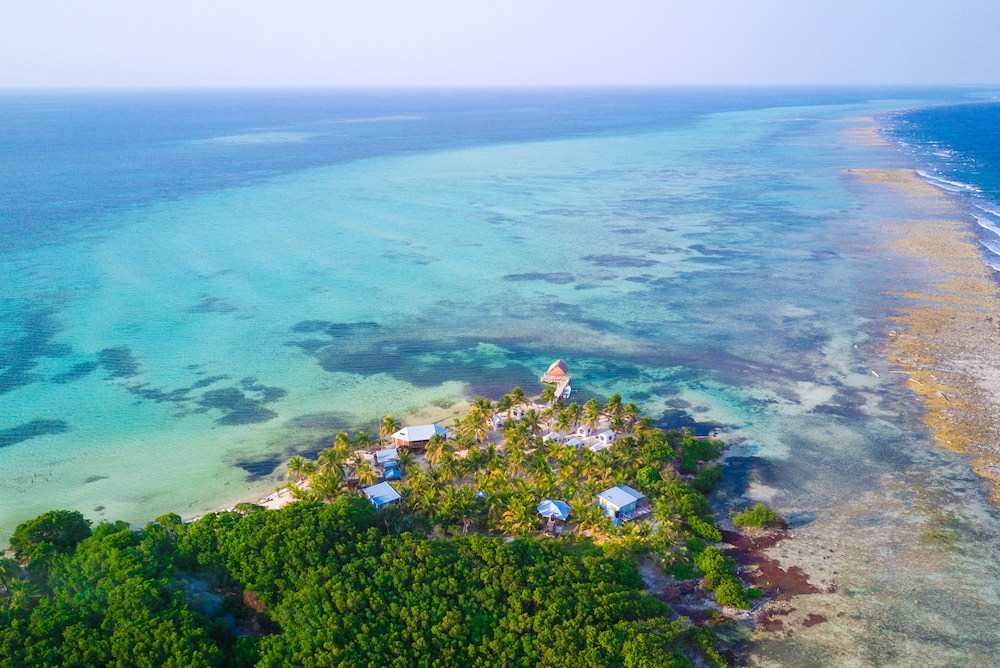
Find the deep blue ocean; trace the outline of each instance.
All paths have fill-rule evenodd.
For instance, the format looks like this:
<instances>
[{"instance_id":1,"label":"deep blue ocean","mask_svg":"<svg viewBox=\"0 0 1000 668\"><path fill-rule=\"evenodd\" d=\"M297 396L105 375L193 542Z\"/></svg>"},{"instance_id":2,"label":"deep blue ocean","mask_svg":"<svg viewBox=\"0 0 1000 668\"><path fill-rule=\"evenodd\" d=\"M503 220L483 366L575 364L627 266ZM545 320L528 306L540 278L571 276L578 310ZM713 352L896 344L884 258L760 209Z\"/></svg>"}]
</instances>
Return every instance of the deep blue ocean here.
<instances>
[{"instance_id":1,"label":"deep blue ocean","mask_svg":"<svg viewBox=\"0 0 1000 668\"><path fill-rule=\"evenodd\" d=\"M265 495L282 483L288 457L315 454L340 430L373 429L385 414L405 423L448 422L476 395L496 398L516 384L538 393L540 376L557 357L568 363L578 401L617 393L640 404L658 425L719 433L729 444L723 484L712 500L720 514L760 500L789 519L797 537L774 550L783 568L799 566L826 592L794 600L795 615L821 614L829 621L786 635L729 639L760 665L991 665L1000 655L999 516L966 457L936 448L919 419L919 406L878 352L893 297L915 273L887 248L885 228L911 214L904 196L861 183L846 169L915 168L963 205L988 252L1000 252L1000 154L995 133L1000 107L981 89L664 89L215 91L0 93L0 542L18 523L55 507L78 509L94 521L124 519L138 526L167 511L190 517ZM924 539L944 526L955 538L954 549Z\"/></svg>"},{"instance_id":2,"label":"deep blue ocean","mask_svg":"<svg viewBox=\"0 0 1000 668\"><path fill-rule=\"evenodd\" d=\"M928 181L960 198L970 208L988 263L1000 270L1000 100L994 98L963 103L935 105L890 115L886 132L906 152L912 155L921 173Z\"/></svg>"},{"instance_id":3,"label":"deep blue ocean","mask_svg":"<svg viewBox=\"0 0 1000 668\"><path fill-rule=\"evenodd\" d=\"M62 232L95 222L110 210L255 182L305 169L403 153L592 135L646 132L683 125L704 114L778 106L842 104L886 97L887 91L868 89L690 89L442 90L374 90L299 91L2 93L0 108L0 250L22 248L57 239ZM894 89L887 94L900 99L922 99L930 91ZM961 92L933 91L934 96L959 96Z\"/></svg>"}]
</instances>

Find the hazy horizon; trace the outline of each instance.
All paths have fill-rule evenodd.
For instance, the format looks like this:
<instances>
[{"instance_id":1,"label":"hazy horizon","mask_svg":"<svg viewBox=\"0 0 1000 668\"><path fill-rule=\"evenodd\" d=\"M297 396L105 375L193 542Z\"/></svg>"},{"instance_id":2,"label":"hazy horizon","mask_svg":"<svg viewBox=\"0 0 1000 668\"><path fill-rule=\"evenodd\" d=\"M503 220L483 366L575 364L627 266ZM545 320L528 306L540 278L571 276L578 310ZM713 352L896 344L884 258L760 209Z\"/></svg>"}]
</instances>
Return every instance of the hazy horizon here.
<instances>
[{"instance_id":1,"label":"hazy horizon","mask_svg":"<svg viewBox=\"0 0 1000 668\"><path fill-rule=\"evenodd\" d=\"M729 0L714 0L691 7L641 1L620 5L560 0L539 5L517 1L499 6L438 0L416 5L393 1L356 4L303 1L291 3L219 1L208 6L187 0L160 7L108 0L78 5L43 0L35 3L8 3L0 9L0 89L437 87L726 86L971 86L1000 84L1000 49L992 32L1000 22L1000 5L982 0L959 0L943 12L939 3L892 0L875 5L857 0L822 6L775 0L750 4Z\"/></svg>"}]
</instances>

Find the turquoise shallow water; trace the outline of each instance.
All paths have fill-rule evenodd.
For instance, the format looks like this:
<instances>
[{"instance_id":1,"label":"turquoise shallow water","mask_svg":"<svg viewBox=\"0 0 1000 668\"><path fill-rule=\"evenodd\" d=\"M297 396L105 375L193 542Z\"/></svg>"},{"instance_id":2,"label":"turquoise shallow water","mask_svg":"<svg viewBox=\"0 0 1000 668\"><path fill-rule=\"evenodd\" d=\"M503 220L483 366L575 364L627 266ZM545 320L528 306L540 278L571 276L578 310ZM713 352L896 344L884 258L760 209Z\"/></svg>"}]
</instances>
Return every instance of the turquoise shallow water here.
<instances>
[{"instance_id":1,"label":"turquoise shallow water","mask_svg":"<svg viewBox=\"0 0 1000 668\"><path fill-rule=\"evenodd\" d=\"M916 407L872 351L883 331L887 292L904 285L912 269L879 251L884 222L905 214L905 203L859 187L841 173L844 168L904 165L909 158L890 147L851 140L863 117L905 101L771 100L763 92L754 104L719 101L660 107L633 123L608 121L590 107L566 114L592 120L571 132L546 130L494 139L481 134L309 162L331 127L314 121L207 130L169 139L169 154L205 151L209 163L248 146L283 147L286 168L228 179L210 171L190 191L168 187L151 166L146 177L160 192L104 204L68 199L65 208L88 211L73 224L9 244L0 264L0 333L6 362L0 404L0 535L6 536L17 523L56 506L80 509L89 517L141 523L169 510L192 516L263 494L280 482L280 464L293 454L315 452L336 430L368 428L379 419L483 395L496 397L517 383L530 392L552 359L566 359L581 397L619 392L664 425L723 430L733 443L719 509L765 499L790 518L800 535L783 559L840 588L805 602L832 620L783 639L735 640L754 661L778 665L899 663L933 655L941 664L997 655L1000 576L991 558L1000 528L985 487L960 457L936 451L916 419ZM921 542L905 536L946 513L953 519L962 549L934 551L931 569ZM340 131L406 141L409 115ZM837 542L837 567L810 558ZM22 220L11 206L4 224Z\"/></svg>"}]
</instances>

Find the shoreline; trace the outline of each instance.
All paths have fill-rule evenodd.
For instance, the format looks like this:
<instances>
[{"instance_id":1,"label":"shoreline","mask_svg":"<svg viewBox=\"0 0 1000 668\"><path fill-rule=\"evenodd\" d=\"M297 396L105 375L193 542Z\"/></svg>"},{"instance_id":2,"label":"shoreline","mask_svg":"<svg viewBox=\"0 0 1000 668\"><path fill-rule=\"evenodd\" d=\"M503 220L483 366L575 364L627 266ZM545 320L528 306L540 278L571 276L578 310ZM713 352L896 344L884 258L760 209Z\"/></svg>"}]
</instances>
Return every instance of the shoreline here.
<instances>
[{"instance_id":1,"label":"shoreline","mask_svg":"<svg viewBox=\"0 0 1000 668\"><path fill-rule=\"evenodd\" d=\"M890 310L883 354L893 371L907 376L906 385L923 407L921 419L939 447L975 457L972 470L993 483L993 502L1000 506L1000 424L992 418L1000 409L1000 289L993 276L995 272L982 261L976 237L959 204L919 177L914 169L851 169L845 171L863 185L897 192L909 199L916 215L893 221L886 231L888 250L920 267L923 274L919 286L890 294L902 304Z\"/></svg>"}]
</instances>

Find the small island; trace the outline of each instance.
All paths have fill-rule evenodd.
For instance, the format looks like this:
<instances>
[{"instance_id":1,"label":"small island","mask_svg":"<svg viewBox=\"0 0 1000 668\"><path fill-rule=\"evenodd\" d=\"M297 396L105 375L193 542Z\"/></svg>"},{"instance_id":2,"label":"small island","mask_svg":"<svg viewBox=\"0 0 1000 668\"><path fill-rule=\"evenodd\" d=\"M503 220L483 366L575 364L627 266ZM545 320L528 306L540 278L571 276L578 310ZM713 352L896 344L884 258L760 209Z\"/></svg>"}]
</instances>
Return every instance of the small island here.
<instances>
[{"instance_id":1,"label":"small island","mask_svg":"<svg viewBox=\"0 0 1000 668\"><path fill-rule=\"evenodd\" d=\"M634 403L623 403L621 396L568 403L550 385L534 400L517 387L494 402L481 397L449 425L401 425L389 416L381 421L379 438L339 432L314 460L297 455L288 462L288 485L264 501L275 510L250 502L185 523L178 515L161 516L138 531L121 522L92 525L77 512L55 510L18 527L11 541L12 557L0 561L0 666L28 665L327 666L728 666L712 625L739 617L761 593L740 580L735 559L725 554L707 497L721 478L722 441L656 428ZM665 582L690 582L700 594L705 615L682 617L652 591ZM749 523L774 521L767 509L754 509Z\"/></svg>"}]
</instances>

